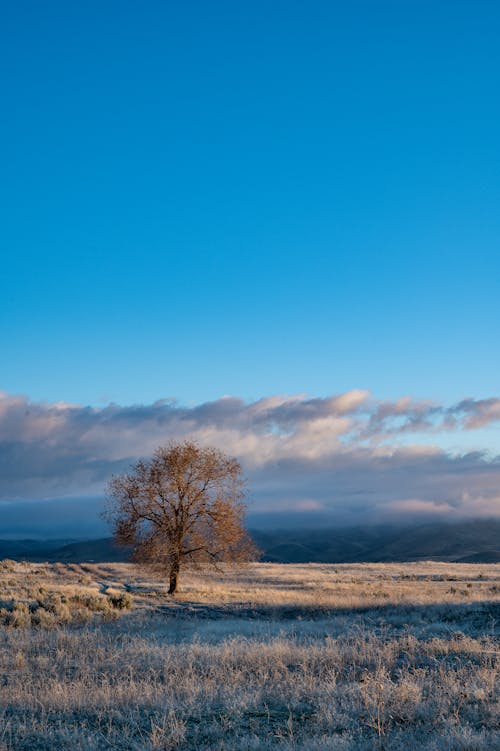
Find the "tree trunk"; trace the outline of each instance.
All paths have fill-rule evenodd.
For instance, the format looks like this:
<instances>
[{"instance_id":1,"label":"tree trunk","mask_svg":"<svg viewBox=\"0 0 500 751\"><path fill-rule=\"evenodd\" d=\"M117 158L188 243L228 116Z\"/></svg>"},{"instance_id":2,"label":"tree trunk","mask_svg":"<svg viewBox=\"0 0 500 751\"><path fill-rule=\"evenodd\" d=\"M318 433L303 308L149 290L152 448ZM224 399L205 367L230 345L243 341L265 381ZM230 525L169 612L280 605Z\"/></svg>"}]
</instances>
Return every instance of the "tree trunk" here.
<instances>
[{"instance_id":1,"label":"tree trunk","mask_svg":"<svg viewBox=\"0 0 500 751\"><path fill-rule=\"evenodd\" d=\"M177 589L178 582L179 568L179 563L175 562L171 567L170 571L169 580L169 587L168 594L174 595Z\"/></svg>"}]
</instances>

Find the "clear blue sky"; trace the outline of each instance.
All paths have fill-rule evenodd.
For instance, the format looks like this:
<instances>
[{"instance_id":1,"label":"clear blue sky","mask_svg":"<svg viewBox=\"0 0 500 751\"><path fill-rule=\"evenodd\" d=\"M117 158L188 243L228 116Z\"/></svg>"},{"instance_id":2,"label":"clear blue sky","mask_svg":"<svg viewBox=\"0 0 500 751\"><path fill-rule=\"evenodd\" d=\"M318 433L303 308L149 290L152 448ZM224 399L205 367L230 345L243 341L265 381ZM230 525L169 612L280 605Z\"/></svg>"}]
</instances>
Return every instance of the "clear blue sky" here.
<instances>
[{"instance_id":1,"label":"clear blue sky","mask_svg":"<svg viewBox=\"0 0 500 751\"><path fill-rule=\"evenodd\" d=\"M449 400L498 394L500 363L500 5L496 2L410 2L121 2L12 2L3 6L0 34L1 114L0 389L41 399L97 404L150 402L170 395L192 404L230 393L248 399L270 394L304 392L319 396L357 387L371 389L379 398L405 394Z\"/></svg>"}]
</instances>

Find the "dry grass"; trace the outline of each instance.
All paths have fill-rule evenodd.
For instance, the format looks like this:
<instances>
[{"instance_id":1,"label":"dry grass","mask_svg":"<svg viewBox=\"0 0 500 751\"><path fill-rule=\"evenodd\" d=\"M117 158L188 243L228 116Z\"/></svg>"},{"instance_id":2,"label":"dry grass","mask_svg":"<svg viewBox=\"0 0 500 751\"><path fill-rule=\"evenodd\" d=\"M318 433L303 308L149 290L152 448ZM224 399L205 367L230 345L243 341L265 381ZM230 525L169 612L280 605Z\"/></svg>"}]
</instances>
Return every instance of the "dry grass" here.
<instances>
[{"instance_id":1,"label":"dry grass","mask_svg":"<svg viewBox=\"0 0 500 751\"><path fill-rule=\"evenodd\" d=\"M41 596L59 602L106 600L108 610L90 609L84 618L53 618L50 622L8 623L0 632L0 749L6 750L189 749L261 750L279 748L317 751L379 749L441 751L494 751L500 749L499 678L500 566L432 563L413 564L283 565L257 564L222 577L188 574L181 581L181 593L173 601L162 586L127 564L0 564L0 599L28 606ZM112 600L132 594L133 606L130 611L113 606ZM107 611L121 617L108 619Z\"/></svg>"},{"instance_id":2,"label":"dry grass","mask_svg":"<svg viewBox=\"0 0 500 751\"><path fill-rule=\"evenodd\" d=\"M97 613L103 619L109 620L117 617L119 612L132 606L132 597L124 588L114 589L103 583L96 582L77 565L68 566L41 564L18 563L8 560L0 561L0 625L18 628L36 627L51 628L66 624L78 624L94 620Z\"/></svg>"}]
</instances>

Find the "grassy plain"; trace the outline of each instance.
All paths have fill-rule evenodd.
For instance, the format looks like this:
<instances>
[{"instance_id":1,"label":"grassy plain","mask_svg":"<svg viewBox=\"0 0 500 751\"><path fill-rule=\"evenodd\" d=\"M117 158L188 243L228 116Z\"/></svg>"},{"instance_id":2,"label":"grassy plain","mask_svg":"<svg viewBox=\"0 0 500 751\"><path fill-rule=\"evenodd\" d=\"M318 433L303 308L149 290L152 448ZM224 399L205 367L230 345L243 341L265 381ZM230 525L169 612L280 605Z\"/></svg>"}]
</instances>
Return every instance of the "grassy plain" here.
<instances>
[{"instance_id":1,"label":"grassy plain","mask_svg":"<svg viewBox=\"0 0 500 751\"><path fill-rule=\"evenodd\" d=\"M223 575L184 574L177 598L168 598L164 586L129 564L41 564L0 561L0 751L101 750L205 749L259 751L270 749L313 751L366 751L373 749L433 751L498 751L500 747L500 565L434 563L310 565L255 564Z\"/></svg>"}]
</instances>

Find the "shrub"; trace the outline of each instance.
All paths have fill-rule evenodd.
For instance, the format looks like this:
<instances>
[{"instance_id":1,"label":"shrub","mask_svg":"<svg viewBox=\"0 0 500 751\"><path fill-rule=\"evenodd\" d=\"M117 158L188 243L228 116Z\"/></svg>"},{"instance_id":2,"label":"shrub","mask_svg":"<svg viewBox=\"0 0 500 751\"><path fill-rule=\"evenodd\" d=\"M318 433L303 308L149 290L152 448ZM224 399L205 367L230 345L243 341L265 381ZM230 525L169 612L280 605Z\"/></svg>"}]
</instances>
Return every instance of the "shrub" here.
<instances>
[{"instance_id":1,"label":"shrub","mask_svg":"<svg viewBox=\"0 0 500 751\"><path fill-rule=\"evenodd\" d=\"M110 603L109 598L102 595L86 594L75 594L70 598L71 602L77 604L86 609L92 612L104 612L110 608Z\"/></svg>"},{"instance_id":2,"label":"shrub","mask_svg":"<svg viewBox=\"0 0 500 751\"><path fill-rule=\"evenodd\" d=\"M4 618L4 624L16 628L25 628L31 625L30 610L24 603L15 603L11 611L6 614Z\"/></svg>"},{"instance_id":3,"label":"shrub","mask_svg":"<svg viewBox=\"0 0 500 751\"><path fill-rule=\"evenodd\" d=\"M122 592L115 594L109 594L108 596L111 603L113 607L120 610L132 608L133 601L130 593L126 592Z\"/></svg>"},{"instance_id":4,"label":"shrub","mask_svg":"<svg viewBox=\"0 0 500 751\"><path fill-rule=\"evenodd\" d=\"M16 562L13 560L9 559L5 559L0 561L0 570L9 572L13 573L16 569Z\"/></svg>"}]
</instances>

